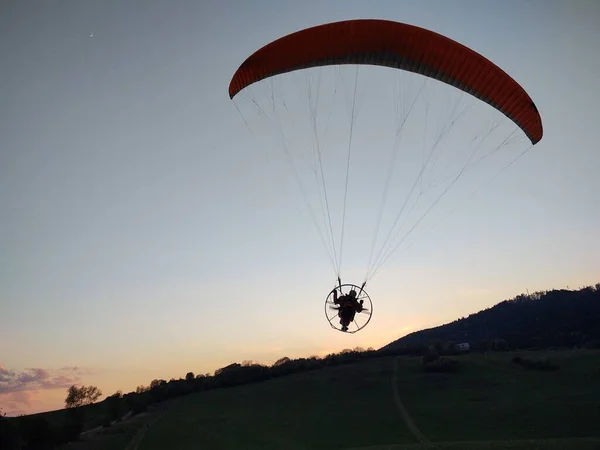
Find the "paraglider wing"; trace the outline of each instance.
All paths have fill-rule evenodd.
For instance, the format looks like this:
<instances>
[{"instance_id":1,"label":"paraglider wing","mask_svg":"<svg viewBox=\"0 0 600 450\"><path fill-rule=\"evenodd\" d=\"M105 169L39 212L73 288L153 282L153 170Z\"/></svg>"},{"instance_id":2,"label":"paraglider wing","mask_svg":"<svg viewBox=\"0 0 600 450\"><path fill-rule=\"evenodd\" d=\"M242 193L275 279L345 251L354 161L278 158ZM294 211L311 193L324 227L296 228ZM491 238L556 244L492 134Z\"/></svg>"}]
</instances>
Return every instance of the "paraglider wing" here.
<instances>
[{"instance_id":1,"label":"paraglider wing","mask_svg":"<svg viewBox=\"0 0 600 450\"><path fill-rule=\"evenodd\" d=\"M451 85L472 95L500 111L522 129L534 145L541 140L543 133L541 118L533 101L521 86L500 68L481 55L465 46L434 32L414 26L385 20L363 19L325 24L296 32L271 42L248 57L235 73L228 88L231 99L244 88L268 77L297 70L320 66L348 64L365 64L391 67L417 73Z\"/></svg>"}]
</instances>

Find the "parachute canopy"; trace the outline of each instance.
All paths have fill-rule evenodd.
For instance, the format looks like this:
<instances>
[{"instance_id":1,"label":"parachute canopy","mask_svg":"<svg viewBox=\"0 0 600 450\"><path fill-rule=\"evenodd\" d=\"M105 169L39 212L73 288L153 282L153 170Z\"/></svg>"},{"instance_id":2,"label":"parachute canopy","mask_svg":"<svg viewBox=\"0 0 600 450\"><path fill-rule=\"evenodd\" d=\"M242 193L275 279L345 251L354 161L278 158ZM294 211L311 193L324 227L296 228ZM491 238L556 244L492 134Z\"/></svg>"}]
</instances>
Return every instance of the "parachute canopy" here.
<instances>
[{"instance_id":1,"label":"parachute canopy","mask_svg":"<svg viewBox=\"0 0 600 450\"><path fill-rule=\"evenodd\" d=\"M291 172L280 181L294 184L329 258L338 280L343 266L354 272L365 266L364 283L372 279L393 255L408 251L415 242L429 233L543 139L541 116L526 91L499 67L467 47L438 34L418 27L389 21L362 19L320 25L287 35L259 49L241 64L231 79L228 94L250 132L257 139L275 173L279 163L289 165Z\"/></svg>"},{"instance_id":2,"label":"parachute canopy","mask_svg":"<svg viewBox=\"0 0 600 450\"><path fill-rule=\"evenodd\" d=\"M392 67L420 74L453 86L474 96L498 110L514 122L534 145L541 140L543 133L541 118L533 101L521 86L500 68L481 55L461 44L434 32L414 26L385 20L361 19L326 24L305 29L280 38L263 47L247 58L234 74L229 87L229 93L231 100L239 92L248 86L266 78L292 71L327 65L360 64Z\"/></svg>"}]
</instances>

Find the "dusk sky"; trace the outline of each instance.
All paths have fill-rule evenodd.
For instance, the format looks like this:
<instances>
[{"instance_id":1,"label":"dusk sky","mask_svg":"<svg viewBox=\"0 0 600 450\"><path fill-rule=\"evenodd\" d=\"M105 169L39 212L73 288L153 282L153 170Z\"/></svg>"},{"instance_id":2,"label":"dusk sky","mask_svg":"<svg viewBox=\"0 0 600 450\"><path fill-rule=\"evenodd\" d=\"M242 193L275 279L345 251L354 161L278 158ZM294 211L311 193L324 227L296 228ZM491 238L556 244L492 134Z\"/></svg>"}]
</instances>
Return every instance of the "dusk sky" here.
<instances>
[{"instance_id":1,"label":"dusk sky","mask_svg":"<svg viewBox=\"0 0 600 450\"><path fill-rule=\"evenodd\" d=\"M125 393L156 378L184 377L187 372L209 373L234 361L252 360L269 364L282 357L321 355L351 347L379 347L410 332L451 321L527 291L574 287L600 283L600 157L599 144L600 3L596 1L322 1L232 1L160 0L144 2L63 0L2 2L0 9L0 380L0 408L10 415L63 408L67 388L74 383L93 384L109 395L120 389ZM323 301L337 277L295 187L280 148L263 148L260 131L227 95L232 74L251 53L280 36L314 25L355 18L379 18L416 25L450 37L487 57L514 78L536 102L544 124L544 138L515 163L480 187L474 196L463 194L459 208L446 218L443 205L432 218L446 220L387 261L366 286L375 306L368 327L351 336L331 329L323 314ZM356 177L349 199L348 250L342 270L343 281L361 284L368 261L361 253L370 246L379 199L367 193L381 191L386 162L370 167L365 146L372 152L386 145L375 129L386 124L387 115L366 103L354 143L352 170L364 169L368 177ZM384 86L360 69L367 96ZM329 173L345 175L345 160ZM287 126L300 124L288 117Z\"/></svg>"}]
</instances>

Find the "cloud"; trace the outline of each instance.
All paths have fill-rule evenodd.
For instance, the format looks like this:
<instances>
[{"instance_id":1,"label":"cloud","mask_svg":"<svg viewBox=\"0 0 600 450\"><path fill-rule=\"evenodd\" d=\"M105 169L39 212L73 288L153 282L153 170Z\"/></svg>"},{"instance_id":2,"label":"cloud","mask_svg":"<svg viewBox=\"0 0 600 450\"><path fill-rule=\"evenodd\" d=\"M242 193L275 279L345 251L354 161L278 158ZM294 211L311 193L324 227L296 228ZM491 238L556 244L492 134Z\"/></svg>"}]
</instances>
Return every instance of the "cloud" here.
<instances>
[{"instance_id":1,"label":"cloud","mask_svg":"<svg viewBox=\"0 0 600 450\"><path fill-rule=\"evenodd\" d=\"M90 369L83 369L76 367L65 367L55 370L40 368L27 368L21 372L6 369L0 365L0 395L10 393L14 393L26 391L57 389L63 389L79 382L82 376L90 373Z\"/></svg>"},{"instance_id":2,"label":"cloud","mask_svg":"<svg viewBox=\"0 0 600 450\"><path fill-rule=\"evenodd\" d=\"M72 372L77 373L80 375L89 375L93 374L93 370L89 368L84 368L76 366L65 366L58 369L62 372Z\"/></svg>"},{"instance_id":3,"label":"cloud","mask_svg":"<svg viewBox=\"0 0 600 450\"><path fill-rule=\"evenodd\" d=\"M14 377L15 375L14 371L10 371L0 366L0 383L8 381Z\"/></svg>"},{"instance_id":4,"label":"cloud","mask_svg":"<svg viewBox=\"0 0 600 450\"><path fill-rule=\"evenodd\" d=\"M19 383L24 385L28 383L42 382L50 377L50 373L46 369L36 368L30 368L25 372L18 374L17 379Z\"/></svg>"}]
</instances>

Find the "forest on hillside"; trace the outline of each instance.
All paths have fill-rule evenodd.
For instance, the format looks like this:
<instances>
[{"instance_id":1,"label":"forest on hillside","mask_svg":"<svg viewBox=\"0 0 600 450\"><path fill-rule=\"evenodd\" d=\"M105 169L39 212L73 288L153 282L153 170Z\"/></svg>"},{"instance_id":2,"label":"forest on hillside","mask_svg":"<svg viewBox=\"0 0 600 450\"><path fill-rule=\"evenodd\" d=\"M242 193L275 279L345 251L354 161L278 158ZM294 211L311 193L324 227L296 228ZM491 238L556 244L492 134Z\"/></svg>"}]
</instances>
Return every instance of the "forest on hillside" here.
<instances>
[{"instance_id":1,"label":"forest on hillside","mask_svg":"<svg viewBox=\"0 0 600 450\"><path fill-rule=\"evenodd\" d=\"M494 306L444 325L412 333L389 344L381 349L385 351L407 349L417 346L435 343L469 343L472 348L480 350L488 350L499 345L508 349L527 349L555 347L579 347L596 348L600 347L600 282L594 286L589 286L576 290L551 290L519 295L512 299L503 301Z\"/></svg>"}]
</instances>

